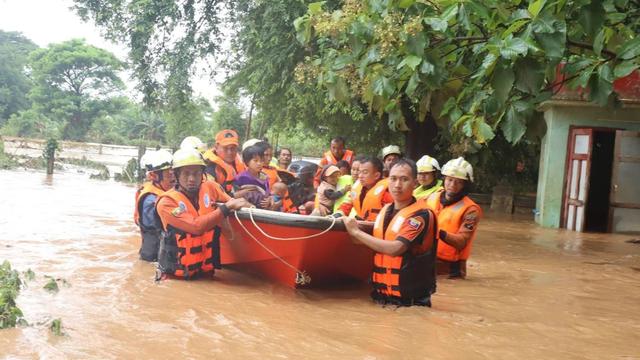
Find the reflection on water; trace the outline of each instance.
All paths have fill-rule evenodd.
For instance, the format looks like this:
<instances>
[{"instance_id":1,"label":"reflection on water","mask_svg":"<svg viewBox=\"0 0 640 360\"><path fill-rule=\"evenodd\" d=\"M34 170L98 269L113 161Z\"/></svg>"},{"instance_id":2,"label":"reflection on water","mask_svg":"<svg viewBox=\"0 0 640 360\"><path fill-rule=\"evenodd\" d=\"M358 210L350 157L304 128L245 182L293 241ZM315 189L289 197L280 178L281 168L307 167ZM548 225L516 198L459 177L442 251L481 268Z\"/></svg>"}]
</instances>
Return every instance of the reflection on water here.
<instances>
[{"instance_id":1,"label":"reflection on water","mask_svg":"<svg viewBox=\"0 0 640 360\"><path fill-rule=\"evenodd\" d=\"M87 179L87 175L60 173L48 178L43 172L0 171L0 186L3 201L0 220L0 260L9 259L18 270L34 269L38 277L21 292L18 302L31 326L0 331L0 355L23 358L96 358L241 357L294 358L305 357L481 359L512 358L558 358L567 359L640 358L638 336L640 329L638 270L640 266L640 246L625 242L630 236L576 233L537 227L528 220L487 218L481 223L469 269L470 276L466 281L439 280L433 308L382 308L369 302L367 285L331 289L295 291L237 272L221 270L213 280L153 282L153 265L137 261L138 236L131 220L134 187ZM71 284L53 295L42 290L45 274L66 279ZM49 334L47 322L60 317L68 335L61 338Z\"/></svg>"}]
</instances>

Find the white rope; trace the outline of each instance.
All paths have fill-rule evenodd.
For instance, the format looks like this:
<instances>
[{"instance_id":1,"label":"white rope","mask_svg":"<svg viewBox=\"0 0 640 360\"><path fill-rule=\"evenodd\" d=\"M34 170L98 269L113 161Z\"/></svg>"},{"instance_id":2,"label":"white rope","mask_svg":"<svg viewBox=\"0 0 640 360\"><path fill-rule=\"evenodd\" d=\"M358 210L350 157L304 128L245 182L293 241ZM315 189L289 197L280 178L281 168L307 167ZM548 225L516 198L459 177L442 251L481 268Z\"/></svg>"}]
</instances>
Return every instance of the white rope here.
<instances>
[{"instance_id":1,"label":"white rope","mask_svg":"<svg viewBox=\"0 0 640 360\"><path fill-rule=\"evenodd\" d=\"M246 233L255 241L275 258L279 260L286 265L295 271L296 275L295 283L299 285L305 285L311 283L311 277L304 271L298 269L294 266L289 263L281 257L275 253L265 245L252 234L248 230L245 226L241 221L239 217L237 212L234 212L235 217L239 224ZM257 228L262 232L260 228L256 225L252 217L252 221Z\"/></svg>"},{"instance_id":2,"label":"white rope","mask_svg":"<svg viewBox=\"0 0 640 360\"><path fill-rule=\"evenodd\" d=\"M255 221L253 217L253 213L251 208L248 209L250 219L254 226L265 236L271 239L276 240L303 240L312 238L320 236L325 234L331 230L335 226L337 218L330 216L332 222L330 226L326 229L319 233L301 237L283 238L272 236L263 231L258 225Z\"/></svg>"}]
</instances>

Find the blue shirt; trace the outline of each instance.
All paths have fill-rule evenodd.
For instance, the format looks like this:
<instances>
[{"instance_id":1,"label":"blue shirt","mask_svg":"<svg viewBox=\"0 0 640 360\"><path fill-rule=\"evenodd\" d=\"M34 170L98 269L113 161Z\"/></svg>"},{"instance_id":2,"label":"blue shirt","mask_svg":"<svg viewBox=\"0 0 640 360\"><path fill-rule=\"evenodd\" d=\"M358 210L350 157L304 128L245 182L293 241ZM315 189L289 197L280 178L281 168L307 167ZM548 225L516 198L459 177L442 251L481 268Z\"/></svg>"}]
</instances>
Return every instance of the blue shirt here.
<instances>
[{"instance_id":1,"label":"blue shirt","mask_svg":"<svg viewBox=\"0 0 640 360\"><path fill-rule=\"evenodd\" d=\"M155 205L156 205L157 196L154 194L147 194L143 200L140 221L140 225L146 230L155 230L162 231L162 225L160 220L157 214Z\"/></svg>"}]
</instances>

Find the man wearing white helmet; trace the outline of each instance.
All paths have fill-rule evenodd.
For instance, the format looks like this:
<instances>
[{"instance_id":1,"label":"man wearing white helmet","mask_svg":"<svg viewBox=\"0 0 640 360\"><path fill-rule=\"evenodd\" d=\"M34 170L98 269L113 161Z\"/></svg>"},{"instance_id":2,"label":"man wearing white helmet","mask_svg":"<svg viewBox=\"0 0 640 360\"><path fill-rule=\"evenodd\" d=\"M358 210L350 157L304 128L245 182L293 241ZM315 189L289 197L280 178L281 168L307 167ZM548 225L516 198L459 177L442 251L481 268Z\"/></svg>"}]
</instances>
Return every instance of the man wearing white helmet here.
<instances>
[{"instance_id":1,"label":"man wearing white helmet","mask_svg":"<svg viewBox=\"0 0 640 360\"><path fill-rule=\"evenodd\" d=\"M151 262L157 261L158 251L162 227L155 209L156 201L158 197L173 186L175 179L171 170L172 156L168 151L162 150L146 152L141 159L141 167L147 171L147 180L136 193L136 200L134 214L134 221L140 227L142 241L141 246L139 251L140 259Z\"/></svg>"},{"instance_id":2,"label":"man wearing white helmet","mask_svg":"<svg viewBox=\"0 0 640 360\"><path fill-rule=\"evenodd\" d=\"M441 189L442 189L442 180L438 179L438 172L440 168L438 161L434 158L424 154L417 162L418 175L417 179L419 184L417 188L414 190L413 195L416 199L425 198L431 194Z\"/></svg>"},{"instance_id":3,"label":"man wearing white helmet","mask_svg":"<svg viewBox=\"0 0 640 360\"><path fill-rule=\"evenodd\" d=\"M402 157L402 153L400 149L397 145L389 145L382 149L381 153L384 167L383 177L387 177L389 173L390 167Z\"/></svg>"},{"instance_id":4,"label":"man wearing white helmet","mask_svg":"<svg viewBox=\"0 0 640 360\"><path fill-rule=\"evenodd\" d=\"M204 274L213 274L215 268L220 268L219 255L219 237L221 233L221 226L232 210L236 210L249 205L244 199L231 199L217 183L205 180L204 172L205 168L205 163L200 153L194 149L179 149L173 156L173 169L177 182L175 188L161 195L157 203L157 211L162 223L163 230L158 259L159 272L163 275L169 275L181 278L188 279ZM218 206L221 202L225 203Z\"/></svg>"},{"instance_id":5,"label":"man wearing white helmet","mask_svg":"<svg viewBox=\"0 0 640 360\"><path fill-rule=\"evenodd\" d=\"M206 144L201 141L202 140L195 136L189 136L184 139L183 140L180 145L180 149L195 149L201 153L204 153L207 149L207 148Z\"/></svg>"},{"instance_id":6,"label":"man wearing white helmet","mask_svg":"<svg viewBox=\"0 0 640 360\"><path fill-rule=\"evenodd\" d=\"M438 246L437 250L438 262L437 266L438 274L445 274L452 278L466 278L466 262L470 255L471 248L476 232L478 223L482 215L482 209L467 196L469 185L473 180L473 168L463 157L448 161L442 168L442 174L444 178L444 189L436 192L426 198L426 206L435 212L438 218L438 225L439 229L438 236Z\"/></svg>"}]
</instances>

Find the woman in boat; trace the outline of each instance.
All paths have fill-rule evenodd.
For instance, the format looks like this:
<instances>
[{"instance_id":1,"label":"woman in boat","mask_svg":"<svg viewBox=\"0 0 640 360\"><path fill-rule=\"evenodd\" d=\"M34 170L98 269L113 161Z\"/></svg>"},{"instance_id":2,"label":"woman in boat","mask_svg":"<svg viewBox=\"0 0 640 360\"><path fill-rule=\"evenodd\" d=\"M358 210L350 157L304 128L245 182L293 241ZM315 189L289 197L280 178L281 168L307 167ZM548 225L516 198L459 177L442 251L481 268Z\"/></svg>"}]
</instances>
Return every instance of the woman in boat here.
<instances>
[{"instance_id":1,"label":"woman in boat","mask_svg":"<svg viewBox=\"0 0 640 360\"><path fill-rule=\"evenodd\" d=\"M275 209L277 204L275 204L271 195L269 177L262 171L264 164L264 148L256 145L252 145L243 150L242 155L243 160L247 169L236 176L233 183L234 189L234 198L243 198L255 206L262 209Z\"/></svg>"},{"instance_id":2,"label":"woman in boat","mask_svg":"<svg viewBox=\"0 0 640 360\"><path fill-rule=\"evenodd\" d=\"M438 171L440 171L440 167L437 160L427 155L425 155L417 161L418 176L417 178L419 185L414 191L413 195L418 199L428 197L430 194L442 189L442 180L438 179Z\"/></svg>"},{"instance_id":3,"label":"woman in boat","mask_svg":"<svg viewBox=\"0 0 640 360\"><path fill-rule=\"evenodd\" d=\"M371 295L375 302L405 306L417 305L431 306L430 296L436 291L436 237L437 225L434 213L425 207L423 202L419 202L411 195L416 183L417 171L414 161L407 159L400 159L390 168L389 187L393 202L384 206L375 222L373 236L359 229L356 219L343 217L345 226L354 241L364 244L375 251L372 279L373 289Z\"/></svg>"}]
</instances>

